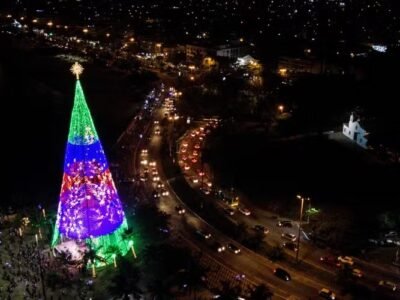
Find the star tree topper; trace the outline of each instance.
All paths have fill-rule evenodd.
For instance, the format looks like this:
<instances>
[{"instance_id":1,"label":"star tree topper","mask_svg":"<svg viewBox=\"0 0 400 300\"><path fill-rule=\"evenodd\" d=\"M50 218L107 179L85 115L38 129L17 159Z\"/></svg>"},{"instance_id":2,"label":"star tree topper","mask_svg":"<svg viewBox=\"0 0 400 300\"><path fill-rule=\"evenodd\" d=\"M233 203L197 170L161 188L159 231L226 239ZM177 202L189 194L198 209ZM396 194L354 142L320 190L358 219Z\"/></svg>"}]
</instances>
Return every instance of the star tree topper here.
<instances>
[{"instance_id":1,"label":"star tree topper","mask_svg":"<svg viewBox=\"0 0 400 300\"><path fill-rule=\"evenodd\" d=\"M82 74L84 69L81 64L80 64L77 62L75 62L72 66L70 70L71 70L71 72L75 75L77 80L79 80L80 73L81 74Z\"/></svg>"}]
</instances>

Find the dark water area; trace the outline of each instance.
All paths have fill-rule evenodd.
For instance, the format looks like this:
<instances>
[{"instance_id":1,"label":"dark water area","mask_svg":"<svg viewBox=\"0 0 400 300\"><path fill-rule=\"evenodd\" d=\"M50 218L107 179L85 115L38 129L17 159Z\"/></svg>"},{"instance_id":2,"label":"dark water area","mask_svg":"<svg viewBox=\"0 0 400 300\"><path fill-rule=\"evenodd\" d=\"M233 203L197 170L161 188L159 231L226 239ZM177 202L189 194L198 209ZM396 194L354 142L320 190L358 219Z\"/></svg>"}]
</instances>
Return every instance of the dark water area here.
<instances>
[{"instance_id":1,"label":"dark water area","mask_svg":"<svg viewBox=\"0 0 400 300\"><path fill-rule=\"evenodd\" d=\"M75 83L74 77L69 70L71 63L55 58L51 51L43 50L29 50L16 47L11 40L0 36L0 97L2 101L2 145L6 167L4 172L6 193L2 195L1 205L3 208L10 203L17 206L33 203L50 203L56 205L61 184L64 154L73 102ZM128 76L89 64L84 64L85 70L81 78L81 83L99 135L108 158L112 155L111 150L119 135L135 114L142 100L148 89L148 85L132 81Z\"/></svg>"},{"instance_id":2,"label":"dark water area","mask_svg":"<svg viewBox=\"0 0 400 300\"><path fill-rule=\"evenodd\" d=\"M233 186L262 205L281 207L287 210L291 208L297 213L298 205L289 205L294 203L296 194L306 195L312 197L313 206L325 208L342 207L362 212L376 212L394 209L400 209L400 165L384 163L377 158L354 145L349 144L344 141L331 140L326 137L312 137L295 140L279 141L271 141L263 133L247 133L224 136L217 134L210 139L209 159L215 170L216 175L226 187Z\"/></svg>"}]
</instances>

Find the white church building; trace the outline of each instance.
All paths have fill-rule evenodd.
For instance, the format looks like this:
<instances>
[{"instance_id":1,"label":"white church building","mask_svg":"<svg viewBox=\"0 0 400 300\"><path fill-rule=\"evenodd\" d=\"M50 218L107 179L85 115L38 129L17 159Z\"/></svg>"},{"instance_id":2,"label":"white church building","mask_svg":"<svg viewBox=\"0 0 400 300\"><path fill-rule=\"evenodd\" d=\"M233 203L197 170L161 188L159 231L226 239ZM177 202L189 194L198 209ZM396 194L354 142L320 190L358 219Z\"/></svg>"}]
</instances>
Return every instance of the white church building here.
<instances>
[{"instance_id":1,"label":"white church building","mask_svg":"<svg viewBox=\"0 0 400 300\"><path fill-rule=\"evenodd\" d=\"M352 113L348 124L343 124L343 134L350 139L355 142L360 146L366 149L368 140L367 140L366 136L368 133L360 126L359 121L360 120L354 121L354 117Z\"/></svg>"}]
</instances>

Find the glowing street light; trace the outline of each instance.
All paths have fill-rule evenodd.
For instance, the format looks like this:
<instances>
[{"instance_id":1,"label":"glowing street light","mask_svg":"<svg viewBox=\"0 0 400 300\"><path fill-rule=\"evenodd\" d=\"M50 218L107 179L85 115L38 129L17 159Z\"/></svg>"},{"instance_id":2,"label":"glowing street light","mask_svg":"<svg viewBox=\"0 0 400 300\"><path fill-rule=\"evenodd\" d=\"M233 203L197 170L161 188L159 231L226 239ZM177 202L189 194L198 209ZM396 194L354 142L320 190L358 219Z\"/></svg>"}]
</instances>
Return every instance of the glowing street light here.
<instances>
[{"instance_id":1,"label":"glowing street light","mask_svg":"<svg viewBox=\"0 0 400 300\"><path fill-rule=\"evenodd\" d=\"M49 21L47 24L47 26L51 27L55 24L51 21Z\"/></svg>"},{"instance_id":2,"label":"glowing street light","mask_svg":"<svg viewBox=\"0 0 400 300\"><path fill-rule=\"evenodd\" d=\"M278 108L279 112L282 114L284 110L284 106L283 105L279 105Z\"/></svg>"},{"instance_id":3,"label":"glowing street light","mask_svg":"<svg viewBox=\"0 0 400 300\"><path fill-rule=\"evenodd\" d=\"M86 28L85 27L82 31L84 32L82 33L88 33L89 30Z\"/></svg>"},{"instance_id":4,"label":"glowing street light","mask_svg":"<svg viewBox=\"0 0 400 300\"><path fill-rule=\"evenodd\" d=\"M129 40L130 42L134 42L135 40L132 36Z\"/></svg>"}]
</instances>

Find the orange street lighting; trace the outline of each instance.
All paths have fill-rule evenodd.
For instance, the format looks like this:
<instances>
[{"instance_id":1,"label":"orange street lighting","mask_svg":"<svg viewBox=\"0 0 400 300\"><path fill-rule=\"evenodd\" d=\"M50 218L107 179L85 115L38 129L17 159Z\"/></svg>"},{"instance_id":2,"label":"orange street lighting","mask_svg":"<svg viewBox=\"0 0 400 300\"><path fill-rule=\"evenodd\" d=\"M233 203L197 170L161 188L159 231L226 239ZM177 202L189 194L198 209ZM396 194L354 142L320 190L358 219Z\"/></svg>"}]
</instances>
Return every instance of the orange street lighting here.
<instances>
[{"instance_id":1,"label":"orange street lighting","mask_svg":"<svg viewBox=\"0 0 400 300\"><path fill-rule=\"evenodd\" d=\"M286 76L288 71L286 68L280 68L279 70L279 74L282 76Z\"/></svg>"},{"instance_id":2,"label":"orange street lighting","mask_svg":"<svg viewBox=\"0 0 400 300\"><path fill-rule=\"evenodd\" d=\"M54 25L52 21L50 21L46 24L50 27Z\"/></svg>"},{"instance_id":3,"label":"orange street lighting","mask_svg":"<svg viewBox=\"0 0 400 300\"><path fill-rule=\"evenodd\" d=\"M88 33L89 30L86 28L85 27L82 31L84 32L82 33Z\"/></svg>"},{"instance_id":4,"label":"orange street lighting","mask_svg":"<svg viewBox=\"0 0 400 300\"><path fill-rule=\"evenodd\" d=\"M279 113L283 113L284 109L284 106L283 105L279 105L278 108L278 110L281 112ZM298 194L297 196L299 196Z\"/></svg>"},{"instance_id":5,"label":"orange street lighting","mask_svg":"<svg viewBox=\"0 0 400 300\"><path fill-rule=\"evenodd\" d=\"M134 42L135 40L132 36L129 40L130 42Z\"/></svg>"}]
</instances>

